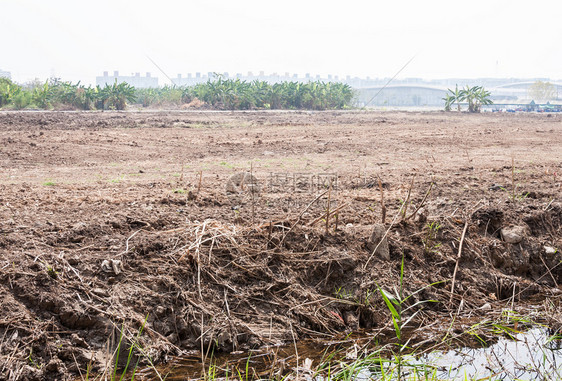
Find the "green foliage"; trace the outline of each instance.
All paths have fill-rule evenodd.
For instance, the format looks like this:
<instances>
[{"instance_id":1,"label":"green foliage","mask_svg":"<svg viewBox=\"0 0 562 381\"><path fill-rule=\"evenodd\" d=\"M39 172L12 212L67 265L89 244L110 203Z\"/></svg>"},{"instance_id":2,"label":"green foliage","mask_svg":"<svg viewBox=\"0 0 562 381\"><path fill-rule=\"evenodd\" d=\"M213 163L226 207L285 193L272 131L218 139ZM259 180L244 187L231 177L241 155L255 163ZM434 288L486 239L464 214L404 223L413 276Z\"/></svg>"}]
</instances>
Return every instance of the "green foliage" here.
<instances>
[{"instance_id":1,"label":"green foliage","mask_svg":"<svg viewBox=\"0 0 562 381\"><path fill-rule=\"evenodd\" d=\"M457 85L456 84L455 90L448 89L450 99L449 101L451 106L454 103L458 104L457 105L457 111L460 112L461 110L460 104L464 99L463 90L459 90Z\"/></svg>"},{"instance_id":2,"label":"green foliage","mask_svg":"<svg viewBox=\"0 0 562 381\"><path fill-rule=\"evenodd\" d=\"M477 113L481 112L481 105L491 105L493 102L490 98L491 93L483 88L482 86L475 86L471 87L467 86L463 89L459 89L457 84L454 90L448 89L448 92L443 100L445 101L445 110L450 112L452 104L457 103L457 112L461 112L460 103L466 101L468 104L468 111L472 113Z\"/></svg>"},{"instance_id":3,"label":"green foliage","mask_svg":"<svg viewBox=\"0 0 562 381\"><path fill-rule=\"evenodd\" d=\"M32 98L34 102L38 107L43 109L47 109L51 107L51 102L52 96L51 91L48 81L43 84L38 84L32 88Z\"/></svg>"},{"instance_id":4,"label":"green foliage","mask_svg":"<svg viewBox=\"0 0 562 381\"><path fill-rule=\"evenodd\" d=\"M15 84L8 78L0 77L0 107L10 104L13 100L14 96L20 92L21 92L21 88L19 85Z\"/></svg>"},{"instance_id":5,"label":"green foliage","mask_svg":"<svg viewBox=\"0 0 562 381\"><path fill-rule=\"evenodd\" d=\"M173 105L179 105L184 102L183 97L185 88L181 87L165 85L163 88L151 88L135 89L135 94L137 103L140 103L143 107Z\"/></svg>"},{"instance_id":6,"label":"green foliage","mask_svg":"<svg viewBox=\"0 0 562 381\"><path fill-rule=\"evenodd\" d=\"M119 83L115 82L112 86L107 85L102 89L98 93L98 99L102 104L102 108L108 110L125 110L127 102L131 103L135 101L136 97L135 92L135 88L124 82Z\"/></svg>"},{"instance_id":7,"label":"green foliage","mask_svg":"<svg viewBox=\"0 0 562 381\"><path fill-rule=\"evenodd\" d=\"M427 224L426 227L427 231L422 240L424 247L424 251L429 254L430 253L434 253L438 252L439 248L441 247L441 243L437 242L436 241L439 230L441 226L438 222L434 221Z\"/></svg>"},{"instance_id":8,"label":"green foliage","mask_svg":"<svg viewBox=\"0 0 562 381\"><path fill-rule=\"evenodd\" d=\"M441 99L445 101L445 108L444 106L445 111L451 111L452 107L452 103L453 105L455 102L455 98L454 96L450 94L445 94L447 95L443 98Z\"/></svg>"},{"instance_id":9,"label":"green foliage","mask_svg":"<svg viewBox=\"0 0 562 381\"><path fill-rule=\"evenodd\" d=\"M337 109L342 109L350 106L355 94L349 85L340 83L308 82L309 83L285 82L271 84L265 81L256 80L249 82L238 79L224 79L219 75L217 80L182 88L181 101L187 103L197 99L215 108L232 110L237 109L310 109L314 110Z\"/></svg>"},{"instance_id":10,"label":"green foliage","mask_svg":"<svg viewBox=\"0 0 562 381\"><path fill-rule=\"evenodd\" d=\"M442 282L437 282L430 284L415 291L409 295L405 296L404 277L404 256L403 254L400 269L399 288L393 293L387 291L377 285L377 287L387 307L391 314L392 321L398 343L397 342L398 350L395 354L397 367L398 379L402 378L403 350L407 348L408 341L404 344L404 329L417 314L422 310L417 307L429 302L438 302L435 300L421 300L410 304L409 299L429 287L431 287ZM412 314L411 309L417 309ZM411 315L406 319L406 314Z\"/></svg>"},{"instance_id":11,"label":"green foliage","mask_svg":"<svg viewBox=\"0 0 562 381\"><path fill-rule=\"evenodd\" d=\"M57 280L58 274L55 269L51 266L47 266L47 274L52 278Z\"/></svg>"},{"instance_id":12,"label":"green foliage","mask_svg":"<svg viewBox=\"0 0 562 381\"><path fill-rule=\"evenodd\" d=\"M44 109L67 109L90 110L94 109L111 110L124 110L129 103L138 102L144 107L178 105L198 99L212 108L230 110L269 109L307 109L314 110L341 109L350 107L355 95L351 87L347 84L315 81L306 83L292 82L271 83L257 80L249 82L238 79L223 79L219 74L216 80L185 87L167 86L160 88L137 89L124 82L105 86L87 87L79 83L75 84L55 78L50 79L43 83L35 82L22 87L5 78L0 78L0 108L5 106L18 109L33 107Z\"/></svg>"},{"instance_id":13,"label":"green foliage","mask_svg":"<svg viewBox=\"0 0 562 381\"><path fill-rule=\"evenodd\" d=\"M13 108L19 110L27 108L32 106L32 95L30 92L24 91L19 91L15 94L14 94L11 100L11 104Z\"/></svg>"},{"instance_id":14,"label":"green foliage","mask_svg":"<svg viewBox=\"0 0 562 381\"><path fill-rule=\"evenodd\" d=\"M468 111L472 113L480 113L482 105L489 105L493 103L490 97L491 93L480 86L475 86L471 87L467 86L463 91L463 98L467 101L469 106Z\"/></svg>"}]
</instances>

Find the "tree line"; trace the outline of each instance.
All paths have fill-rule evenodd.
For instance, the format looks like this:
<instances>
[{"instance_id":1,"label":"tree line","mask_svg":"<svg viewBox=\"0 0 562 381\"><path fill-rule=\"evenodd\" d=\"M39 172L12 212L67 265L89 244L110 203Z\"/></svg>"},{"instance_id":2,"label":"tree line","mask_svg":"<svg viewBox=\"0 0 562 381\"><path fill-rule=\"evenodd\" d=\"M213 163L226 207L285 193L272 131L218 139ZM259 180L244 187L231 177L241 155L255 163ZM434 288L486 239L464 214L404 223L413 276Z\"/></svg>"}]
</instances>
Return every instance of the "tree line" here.
<instances>
[{"instance_id":1,"label":"tree line","mask_svg":"<svg viewBox=\"0 0 562 381\"><path fill-rule=\"evenodd\" d=\"M250 82L237 79L225 79L220 78L191 86L166 86L159 88L136 88L124 82L109 85L93 87L52 78L42 83L37 82L22 86L6 78L0 78L0 108L9 109L64 109L87 110L123 110L130 104L139 104L145 107L162 107L192 103L197 100L205 107L228 110L271 109L308 109L313 110L342 109L351 107L355 96L353 89L348 84L328 82L284 82L271 84L265 81L254 80Z\"/></svg>"}]
</instances>

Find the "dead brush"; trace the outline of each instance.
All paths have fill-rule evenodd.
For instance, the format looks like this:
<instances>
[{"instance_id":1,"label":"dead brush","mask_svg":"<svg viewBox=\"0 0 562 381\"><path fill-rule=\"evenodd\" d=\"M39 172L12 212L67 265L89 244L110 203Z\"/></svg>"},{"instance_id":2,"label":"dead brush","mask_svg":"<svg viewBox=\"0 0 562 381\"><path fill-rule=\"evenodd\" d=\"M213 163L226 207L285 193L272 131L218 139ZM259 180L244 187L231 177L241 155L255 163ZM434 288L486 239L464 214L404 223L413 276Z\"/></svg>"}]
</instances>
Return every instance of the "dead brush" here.
<instances>
[{"instance_id":1,"label":"dead brush","mask_svg":"<svg viewBox=\"0 0 562 381\"><path fill-rule=\"evenodd\" d=\"M177 262L180 262L187 256L194 258L197 264L197 273L198 295L202 300L201 283L201 253L203 247L209 244L208 255L208 263L210 263L213 249L223 240L230 242L232 245L237 246L237 242L234 238L237 232L235 226L230 224L224 224L216 220L208 219L202 222L196 221L192 223L188 222L187 227L173 230L175 231L183 231L188 237L188 243L178 250L183 252Z\"/></svg>"}]
</instances>

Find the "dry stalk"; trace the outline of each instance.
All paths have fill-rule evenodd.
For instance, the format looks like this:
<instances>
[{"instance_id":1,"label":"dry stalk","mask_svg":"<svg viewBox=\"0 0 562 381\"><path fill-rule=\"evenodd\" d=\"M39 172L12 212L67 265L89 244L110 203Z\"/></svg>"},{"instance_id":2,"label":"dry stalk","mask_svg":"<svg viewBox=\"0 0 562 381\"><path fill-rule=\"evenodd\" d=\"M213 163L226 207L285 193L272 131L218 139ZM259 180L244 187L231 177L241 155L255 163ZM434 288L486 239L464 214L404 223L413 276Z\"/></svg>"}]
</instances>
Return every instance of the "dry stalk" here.
<instances>
[{"instance_id":1,"label":"dry stalk","mask_svg":"<svg viewBox=\"0 0 562 381\"><path fill-rule=\"evenodd\" d=\"M381 196L380 200L381 208L381 219L383 226L386 222L386 207L384 201L384 191L380 177L378 179L378 183Z\"/></svg>"},{"instance_id":2,"label":"dry stalk","mask_svg":"<svg viewBox=\"0 0 562 381\"><path fill-rule=\"evenodd\" d=\"M296 343L296 339L294 333L292 323L290 323L290 327L293 340L294 347L295 351L296 361L296 376L295 380L299 380L299 356L297 347Z\"/></svg>"},{"instance_id":3,"label":"dry stalk","mask_svg":"<svg viewBox=\"0 0 562 381\"><path fill-rule=\"evenodd\" d=\"M331 200L332 181L330 177L330 179L328 193L328 199L326 217L325 232L325 236L329 234L329 224Z\"/></svg>"},{"instance_id":4,"label":"dry stalk","mask_svg":"<svg viewBox=\"0 0 562 381\"><path fill-rule=\"evenodd\" d=\"M556 288L558 288L558 284L550 269L549 268L543 258L542 255L539 255L539 259L540 258L548 273L553 281Z\"/></svg>"},{"instance_id":5,"label":"dry stalk","mask_svg":"<svg viewBox=\"0 0 562 381\"><path fill-rule=\"evenodd\" d=\"M203 339L204 333L204 315L202 311L201 316L201 334L200 339L201 347L201 351L202 371L203 378L206 379L205 360L204 343Z\"/></svg>"},{"instance_id":6,"label":"dry stalk","mask_svg":"<svg viewBox=\"0 0 562 381\"><path fill-rule=\"evenodd\" d=\"M199 174L199 179L197 191L197 197L199 196L202 184L202 169Z\"/></svg>"},{"instance_id":7,"label":"dry stalk","mask_svg":"<svg viewBox=\"0 0 562 381\"><path fill-rule=\"evenodd\" d=\"M363 267L363 270L365 270L375 254L381 244L387 236L391 229L394 225L399 215L403 212L404 204L402 204L402 205L395 215L390 225L383 236L380 241L373 250L370 256Z\"/></svg>"},{"instance_id":8,"label":"dry stalk","mask_svg":"<svg viewBox=\"0 0 562 381\"><path fill-rule=\"evenodd\" d=\"M510 311L508 311L507 318L509 322L510 312L513 311L514 311L514 305L515 295L517 284L517 283L515 280L513 283L513 291L511 300L511 304Z\"/></svg>"},{"instance_id":9,"label":"dry stalk","mask_svg":"<svg viewBox=\"0 0 562 381\"><path fill-rule=\"evenodd\" d=\"M407 220L411 218L416 215L416 214L421 208L424 204L431 191L434 184L434 182L432 181L428 190L425 195L420 204L415 210L415 211L405 218L405 220ZM404 214L405 216L405 213Z\"/></svg>"},{"instance_id":10,"label":"dry stalk","mask_svg":"<svg viewBox=\"0 0 562 381\"><path fill-rule=\"evenodd\" d=\"M329 216L337 215L338 212L350 204L348 203L346 203L341 205L335 209L331 211L327 211L327 213L326 214L322 214L321 216L317 218L313 221L308 224L308 226L312 226L314 225L323 219L329 219L328 214L329 212Z\"/></svg>"},{"instance_id":11,"label":"dry stalk","mask_svg":"<svg viewBox=\"0 0 562 381\"><path fill-rule=\"evenodd\" d=\"M456 263L453 274L452 281L450 297L449 304L451 304L453 299L455 282L459 264L462 253L462 249L465 236L468 226L468 219L467 219L464 226L460 240L459 246Z\"/></svg>"},{"instance_id":12,"label":"dry stalk","mask_svg":"<svg viewBox=\"0 0 562 381\"><path fill-rule=\"evenodd\" d=\"M296 222L294 223L283 237L277 246L279 249L284 242L287 236L296 226L300 221L302 217L311 206L319 199L329 191L325 191L319 195L305 207L298 217Z\"/></svg>"},{"instance_id":13,"label":"dry stalk","mask_svg":"<svg viewBox=\"0 0 562 381\"><path fill-rule=\"evenodd\" d=\"M252 216L252 226L254 226L255 222L255 200L254 196L255 190L255 184L253 184L251 188L251 192L252 210L251 208ZM250 179L253 179L253 163L251 163L250 174Z\"/></svg>"},{"instance_id":14,"label":"dry stalk","mask_svg":"<svg viewBox=\"0 0 562 381\"><path fill-rule=\"evenodd\" d=\"M201 283L201 248L204 243L210 242L210 245L208 261L210 264L212 251L219 238L225 237L232 243L236 245L236 242L233 237L237 233L233 226L228 227L217 221L208 219L201 223L195 222L193 226L193 230L188 230L188 232L193 234L195 237L194 241L183 247L184 253L178 260L178 262L193 251L196 258L197 266L197 279L198 295L201 300L202 298Z\"/></svg>"},{"instance_id":15,"label":"dry stalk","mask_svg":"<svg viewBox=\"0 0 562 381\"><path fill-rule=\"evenodd\" d=\"M184 163L182 160L181 168L181 172L178 182L180 185L183 181L184 173Z\"/></svg>"},{"instance_id":16,"label":"dry stalk","mask_svg":"<svg viewBox=\"0 0 562 381\"><path fill-rule=\"evenodd\" d=\"M407 213L408 205L410 201L411 191L412 191L416 175L415 174L412 178L408 191L406 199L404 203L404 208L402 212L403 213L403 217L405 217Z\"/></svg>"},{"instance_id":17,"label":"dry stalk","mask_svg":"<svg viewBox=\"0 0 562 381\"><path fill-rule=\"evenodd\" d=\"M514 157L512 156L512 169L511 173L512 189L512 200L515 200L516 192L515 186L514 165Z\"/></svg>"},{"instance_id":18,"label":"dry stalk","mask_svg":"<svg viewBox=\"0 0 562 381\"><path fill-rule=\"evenodd\" d=\"M122 252L117 255L118 256L122 256L128 253L129 249L129 241L138 233L143 230L144 230L144 227L136 231L127 238L126 242L126 246L125 251ZM148 226L150 226L149 224Z\"/></svg>"}]
</instances>

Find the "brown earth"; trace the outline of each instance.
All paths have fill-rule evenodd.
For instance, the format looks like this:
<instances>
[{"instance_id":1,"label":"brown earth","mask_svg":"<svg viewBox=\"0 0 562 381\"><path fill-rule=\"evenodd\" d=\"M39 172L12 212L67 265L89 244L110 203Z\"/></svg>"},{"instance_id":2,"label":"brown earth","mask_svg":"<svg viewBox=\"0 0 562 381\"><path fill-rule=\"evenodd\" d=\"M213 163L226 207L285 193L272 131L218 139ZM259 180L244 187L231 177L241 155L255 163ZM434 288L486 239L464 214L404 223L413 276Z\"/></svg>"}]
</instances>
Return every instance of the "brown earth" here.
<instances>
[{"instance_id":1,"label":"brown earth","mask_svg":"<svg viewBox=\"0 0 562 381\"><path fill-rule=\"evenodd\" d=\"M453 314L486 316L488 302L495 311L507 306L525 306L547 298L559 307L562 278L562 213L561 190L562 160L562 115L369 112L171 112L0 112L0 379L64 379L84 375L89 362L94 371L102 371L112 354L122 327L126 340L132 340L148 315L141 342L155 364L202 347L230 351L310 337L331 337L339 333L387 326L389 317L376 285L391 290L398 285L401 257L405 259L405 294L439 281L407 302L435 298L410 324L414 328ZM229 177L246 170L257 178L260 193L250 193L251 184L235 183L235 194L225 192ZM388 252L369 240L374 226L382 221L380 178L386 211L385 222L377 229L387 233ZM500 230L519 226L517 243L507 243ZM455 269L464 224L467 228L456 276ZM341 208L325 223L329 199L330 210ZM330 189L327 174L338 174ZM450 291L453 277L456 283L452 299Z\"/></svg>"}]
</instances>

